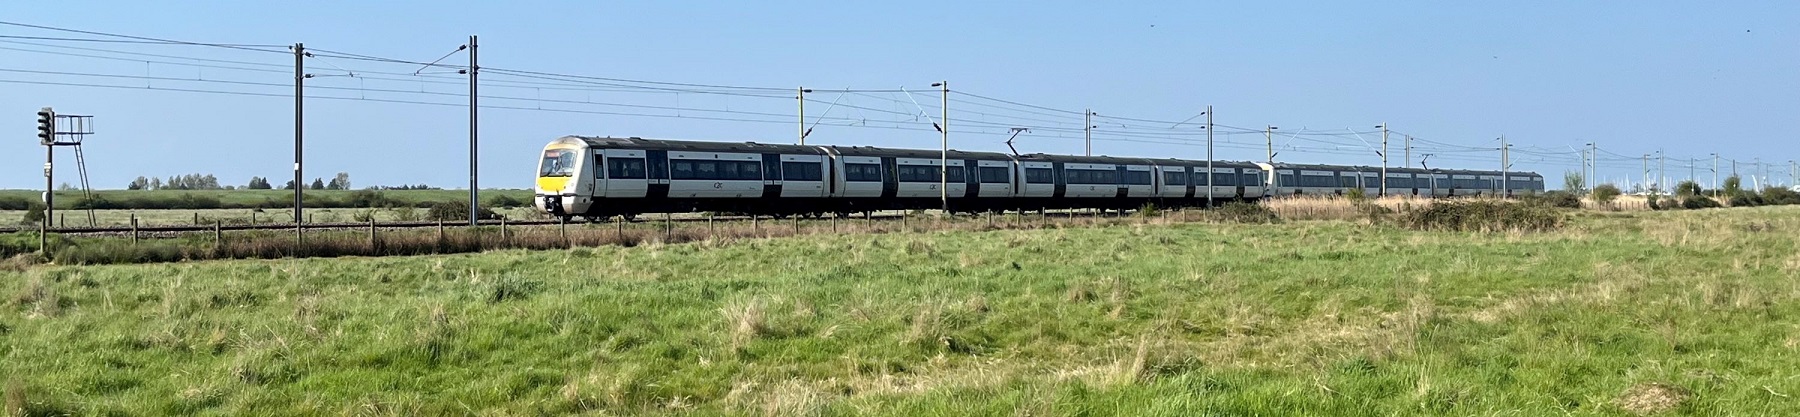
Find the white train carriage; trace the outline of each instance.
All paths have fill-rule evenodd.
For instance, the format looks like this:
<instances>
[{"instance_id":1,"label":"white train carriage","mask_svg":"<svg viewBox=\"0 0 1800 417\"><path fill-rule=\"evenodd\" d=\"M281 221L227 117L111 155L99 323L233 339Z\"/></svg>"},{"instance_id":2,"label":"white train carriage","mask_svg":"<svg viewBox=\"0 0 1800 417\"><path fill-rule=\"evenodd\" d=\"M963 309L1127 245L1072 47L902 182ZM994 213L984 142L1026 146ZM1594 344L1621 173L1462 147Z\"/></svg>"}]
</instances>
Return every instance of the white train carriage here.
<instances>
[{"instance_id":1,"label":"white train carriage","mask_svg":"<svg viewBox=\"0 0 1800 417\"><path fill-rule=\"evenodd\" d=\"M840 198L879 198L884 194L884 170L881 158L872 156L841 156L835 148L826 148L830 157L829 164L838 175L831 177L835 184L831 197Z\"/></svg>"},{"instance_id":2,"label":"white train carriage","mask_svg":"<svg viewBox=\"0 0 1800 417\"><path fill-rule=\"evenodd\" d=\"M842 178L836 179L844 191L823 206L840 213L875 210L943 207L946 199L951 209L959 211L987 210L1003 205L1014 197L1013 158L1005 154L982 152L949 151L827 146L821 149L832 159L831 166L839 168Z\"/></svg>"},{"instance_id":3,"label":"white train carriage","mask_svg":"<svg viewBox=\"0 0 1800 417\"><path fill-rule=\"evenodd\" d=\"M1312 194L1336 195L1359 188L1371 193L1380 192L1380 168L1214 161L1209 172L1207 161L1051 155L1010 155L995 153L853 147L679 141L573 136L557 139L544 148L536 183L536 206L555 215L594 217L662 212L703 211L777 214L845 213L880 210L938 208L947 202L952 210L965 212L1002 209L1077 208L1128 209L1151 203L1167 206L1196 206L1212 200L1264 198L1275 195ZM1538 174L1389 168L1389 193L1435 196L1494 194L1504 185L1508 193L1542 191L1543 179Z\"/></svg>"},{"instance_id":4,"label":"white train carriage","mask_svg":"<svg viewBox=\"0 0 1800 417\"><path fill-rule=\"evenodd\" d=\"M1155 183L1153 196L1163 200L1191 198L1193 189L1190 172L1193 168L1180 165L1173 161L1157 161L1153 167L1153 179Z\"/></svg>"},{"instance_id":5,"label":"white train carriage","mask_svg":"<svg viewBox=\"0 0 1800 417\"><path fill-rule=\"evenodd\" d=\"M1429 195L1433 197L1449 197L1454 189L1454 182L1449 174L1437 173L1428 174L1428 181L1431 191Z\"/></svg>"},{"instance_id":6,"label":"white train carriage","mask_svg":"<svg viewBox=\"0 0 1800 417\"><path fill-rule=\"evenodd\" d=\"M1048 199L1056 196L1058 188L1058 183L1056 179L1054 163L1045 161L1022 161L1014 159L1014 165L1016 166L1015 173L1019 185L1015 197L1030 199Z\"/></svg>"},{"instance_id":7,"label":"white train carriage","mask_svg":"<svg viewBox=\"0 0 1800 417\"><path fill-rule=\"evenodd\" d=\"M1386 196L1414 196L1421 195L1413 173L1409 172L1400 171L1390 168L1386 175Z\"/></svg>"},{"instance_id":8,"label":"white train carriage","mask_svg":"<svg viewBox=\"0 0 1800 417\"><path fill-rule=\"evenodd\" d=\"M1361 167L1359 182L1365 196L1375 197L1381 195L1381 180L1379 167L1369 168L1371 167Z\"/></svg>"}]
</instances>

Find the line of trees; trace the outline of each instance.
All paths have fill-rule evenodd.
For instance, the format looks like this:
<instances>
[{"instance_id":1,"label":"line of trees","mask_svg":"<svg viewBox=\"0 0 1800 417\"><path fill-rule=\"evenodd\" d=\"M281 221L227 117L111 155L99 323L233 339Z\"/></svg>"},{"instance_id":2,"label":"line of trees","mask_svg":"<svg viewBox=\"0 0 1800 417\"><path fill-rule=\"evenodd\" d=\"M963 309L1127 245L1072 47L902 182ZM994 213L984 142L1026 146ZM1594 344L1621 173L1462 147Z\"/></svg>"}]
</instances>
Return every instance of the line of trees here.
<instances>
[{"instance_id":1,"label":"line of trees","mask_svg":"<svg viewBox=\"0 0 1800 417\"><path fill-rule=\"evenodd\" d=\"M260 190L276 189L266 177L253 176L244 187L221 185L216 177L210 174L186 174L163 178L139 176L127 185L127 190L230 190L237 189ZM317 190L352 190L350 175L346 172L339 172L329 181L318 177L305 185L306 189ZM438 188L421 184L416 185L386 186L366 187L372 190L433 190ZM295 186L294 181L288 180L279 189L292 190Z\"/></svg>"},{"instance_id":2,"label":"line of trees","mask_svg":"<svg viewBox=\"0 0 1800 417\"><path fill-rule=\"evenodd\" d=\"M216 177L209 174L187 174L171 176L166 179L139 176L127 185L127 189L132 190L219 190L227 188L220 185Z\"/></svg>"}]
</instances>

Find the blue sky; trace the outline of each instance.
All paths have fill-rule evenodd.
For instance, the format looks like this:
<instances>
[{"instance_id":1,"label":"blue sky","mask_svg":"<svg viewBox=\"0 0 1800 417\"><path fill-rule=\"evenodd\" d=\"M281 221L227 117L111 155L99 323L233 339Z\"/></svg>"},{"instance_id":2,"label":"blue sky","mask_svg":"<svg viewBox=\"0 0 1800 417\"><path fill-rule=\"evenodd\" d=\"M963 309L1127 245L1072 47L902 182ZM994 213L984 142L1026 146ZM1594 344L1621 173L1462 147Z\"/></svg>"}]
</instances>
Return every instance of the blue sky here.
<instances>
[{"instance_id":1,"label":"blue sky","mask_svg":"<svg viewBox=\"0 0 1800 417\"><path fill-rule=\"evenodd\" d=\"M948 79L953 149L1003 151L1007 127L1031 127L1018 141L1024 152L1082 153L1080 110L1098 112L1095 154L1204 159L1205 147L1194 123L1174 126L1211 104L1221 125L1253 129L1275 124L1280 161L1379 165L1377 123L1431 141L1415 143L1433 167L1498 168L1495 138L1504 135L1514 144L1514 168L1557 176L1578 166L1575 148L1594 140L1602 149L1601 178L1641 180L1639 155L1664 151L1668 177L1686 179L1689 159L1720 152L1746 172L1759 156L1776 182L1787 182L1787 160L1800 159L1791 129L1800 93L1800 2L1381 2L1374 4L1299 2L481 2L332 2L299 6L254 2L65 2L12 4L4 21L131 35L219 43L283 45L304 41L310 48L411 61L435 60L478 33L483 67L642 81L781 88L814 87L806 113L818 123L808 143L936 148L939 138L930 126L940 96L927 85ZM95 115L98 134L89 139L88 158L96 187L120 188L137 175L213 174L234 185L262 175L279 184L292 173L292 55L186 46L1 39L0 90L0 131L17 132L0 145L0 188L39 188L43 153L32 138L34 110L48 104L63 112ZM535 79L492 73L482 78L484 99L481 120L483 186L527 188L542 144L566 134L786 143L796 139L795 101L788 92ZM307 178L348 171L357 186L424 183L451 188L467 186L467 86L441 68L411 77L417 66L321 56L308 62L312 97L307 103ZM1221 127L1216 153L1220 159L1263 160L1263 134ZM0 25L0 36L98 37ZM1392 136L1390 165L1401 166L1401 136ZM898 90L915 92L832 93L829 89ZM1023 107L976 98L965 93L1038 106ZM179 92L174 88L275 96ZM1709 183L1709 159L1697 174ZM114 85L109 89L46 84ZM66 152L58 166L74 166Z\"/></svg>"}]
</instances>

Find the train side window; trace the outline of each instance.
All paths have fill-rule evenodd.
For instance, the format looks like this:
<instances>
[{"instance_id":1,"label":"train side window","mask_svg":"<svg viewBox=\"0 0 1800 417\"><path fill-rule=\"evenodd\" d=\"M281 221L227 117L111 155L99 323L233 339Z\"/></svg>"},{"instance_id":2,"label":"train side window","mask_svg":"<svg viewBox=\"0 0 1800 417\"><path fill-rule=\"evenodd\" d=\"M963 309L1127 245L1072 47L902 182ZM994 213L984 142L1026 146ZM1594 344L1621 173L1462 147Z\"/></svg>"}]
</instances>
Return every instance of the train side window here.
<instances>
[{"instance_id":1,"label":"train side window","mask_svg":"<svg viewBox=\"0 0 1800 417\"><path fill-rule=\"evenodd\" d=\"M784 180L791 181L820 181L822 178L822 171L819 163L805 162L783 162L781 166L784 176Z\"/></svg>"},{"instance_id":2,"label":"train side window","mask_svg":"<svg viewBox=\"0 0 1800 417\"><path fill-rule=\"evenodd\" d=\"M1164 171L1164 181L1165 185L1174 186L1182 186L1186 185L1188 176L1183 172L1175 171L1177 172Z\"/></svg>"},{"instance_id":3,"label":"train side window","mask_svg":"<svg viewBox=\"0 0 1800 417\"><path fill-rule=\"evenodd\" d=\"M1034 184L1054 184L1054 179L1051 168L1026 168L1025 171L1026 182Z\"/></svg>"},{"instance_id":4,"label":"train side window","mask_svg":"<svg viewBox=\"0 0 1800 417\"><path fill-rule=\"evenodd\" d=\"M1240 185L1240 180L1245 178L1240 178L1237 173L1213 173L1212 176L1214 186L1233 186ZM1246 178L1254 178L1252 175Z\"/></svg>"},{"instance_id":5,"label":"train side window","mask_svg":"<svg viewBox=\"0 0 1800 417\"><path fill-rule=\"evenodd\" d=\"M740 180L762 180L763 176L762 167L760 162L740 162L735 163L737 170L735 179Z\"/></svg>"},{"instance_id":6,"label":"train side window","mask_svg":"<svg viewBox=\"0 0 1800 417\"><path fill-rule=\"evenodd\" d=\"M951 166L947 168L948 178L943 180L952 183L961 183L965 182L965 167Z\"/></svg>"},{"instance_id":7,"label":"train side window","mask_svg":"<svg viewBox=\"0 0 1800 417\"><path fill-rule=\"evenodd\" d=\"M1152 176L1150 171L1125 171L1124 176L1125 184L1136 185L1152 185Z\"/></svg>"},{"instance_id":8,"label":"train side window","mask_svg":"<svg viewBox=\"0 0 1800 417\"><path fill-rule=\"evenodd\" d=\"M607 158L608 168L608 175L614 179L646 179L645 162L645 158L624 158L614 157L612 158Z\"/></svg>"},{"instance_id":9,"label":"train side window","mask_svg":"<svg viewBox=\"0 0 1800 417\"><path fill-rule=\"evenodd\" d=\"M690 179L695 179L695 167L693 162L682 160L673 160L671 163L671 179L681 180Z\"/></svg>"},{"instance_id":10,"label":"train side window","mask_svg":"<svg viewBox=\"0 0 1800 417\"><path fill-rule=\"evenodd\" d=\"M1001 184L1008 183L1010 179L1006 168L1002 167L978 167L979 179L981 183L999 183Z\"/></svg>"},{"instance_id":11,"label":"train side window","mask_svg":"<svg viewBox=\"0 0 1800 417\"><path fill-rule=\"evenodd\" d=\"M879 182L882 180L881 175L881 168L879 164L856 163L845 163L845 177L846 181L861 182Z\"/></svg>"}]
</instances>

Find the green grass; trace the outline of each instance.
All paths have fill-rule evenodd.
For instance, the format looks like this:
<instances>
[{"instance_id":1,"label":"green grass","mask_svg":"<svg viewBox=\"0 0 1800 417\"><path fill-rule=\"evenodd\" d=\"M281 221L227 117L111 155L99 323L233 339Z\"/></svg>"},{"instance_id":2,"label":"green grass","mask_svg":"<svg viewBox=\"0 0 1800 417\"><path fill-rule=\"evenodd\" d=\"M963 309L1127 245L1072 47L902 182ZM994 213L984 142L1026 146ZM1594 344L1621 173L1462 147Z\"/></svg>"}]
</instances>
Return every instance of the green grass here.
<instances>
[{"instance_id":1,"label":"green grass","mask_svg":"<svg viewBox=\"0 0 1800 417\"><path fill-rule=\"evenodd\" d=\"M1576 215L1563 230L1540 233L1415 232L1338 221L1251 225L1125 225L1089 228L832 236L416 257L233 261L97 267L0 266L0 353L8 406L35 413L110 414L448 414L1053 415L1625 415L1637 410L1712 415L1800 415L1800 300L1799 209L1745 209Z\"/></svg>"}]
</instances>

